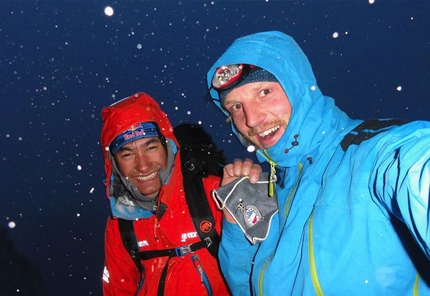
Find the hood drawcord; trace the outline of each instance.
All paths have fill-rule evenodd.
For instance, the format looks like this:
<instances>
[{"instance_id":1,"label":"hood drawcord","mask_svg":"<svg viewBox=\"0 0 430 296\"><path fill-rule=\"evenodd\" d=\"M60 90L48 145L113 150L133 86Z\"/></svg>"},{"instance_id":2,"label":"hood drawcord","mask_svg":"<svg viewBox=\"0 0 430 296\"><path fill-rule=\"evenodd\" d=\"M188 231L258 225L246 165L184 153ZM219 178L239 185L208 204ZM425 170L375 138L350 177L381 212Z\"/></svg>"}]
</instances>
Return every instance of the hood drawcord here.
<instances>
[{"instance_id":1,"label":"hood drawcord","mask_svg":"<svg viewBox=\"0 0 430 296\"><path fill-rule=\"evenodd\" d=\"M294 141L291 143L292 147L288 148L287 147L284 151L284 153L288 153L290 150L299 145L299 142L297 140L299 136L300 135L296 134L294 136Z\"/></svg>"},{"instance_id":2,"label":"hood drawcord","mask_svg":"<svg viewBox=\"0 0 430 296\"><path fill-rule=\"evenodd\" d=\"M156 208L154 226L154 237L157 242L159 241L159 239L157 233L157 229L159 226L159 222L162 218L167 209L167 206L162 202L161 201L162 191L163 189L161 188L156 199L157 204Z\"/></svg>"},{"instance_id":3,"label":"hood drawcord","mask_svg":"<svg viewBox=\"0 0 430 296\"><path fill-rule=\"evenodd\" d=\"M269 197L273 197L275 188L275 184L274 184L276 180L276 170L275 163L272 161L270 161L270 168L269 185L269 189L268 191Z\"/></svg>"},{"instance_id":4,"label":"hood drawcord","mask_svg":"<svg viewBox=\"0 0 430 296\"><path fill-rule=\"evenodd\" d=\"M290 144L293 145L289 148L285 148L284 153L286 153L287 154L290 150L299 145L298 139L299 135L297 134L294 135L294 141ZM282 180L280 186L282 188L284 188L285 184L286 172L286 168L283 168L283 173ZM269 159L269 161L271 168L271 172L270 176L272 177L272 175L276 173L275 168L275 163L273 162ZM273 196L273 192L274 184L270 183L269 186L269 196ZM308 157L308 161L311 163L312 163L312 159L311 158L309 159Z\"/></svg>"},{"instance_id":5,"label":"hood drawcord","mask_svg":"<svg viewBox=\"0 0 430 296\"><path fill-rule=\"evenodd\" d=\"M300 135L296 134L294 136L294 141L290 144L293 145L289 148L285 148L284 153L286 153L287 154L290 150L299 145L299 142L297 140L299 136ZM285 186L286 170L286 168L283 168L282 179L280 186L282 188L286 187ZM310 162L311 164L311 161Z\"/></svg>"},{"instance_id":6,"label":"hood drawcord","mask_svg":"<svg viewBox=\"0 0 430 296\"><path fill-rule=\"evenodd\" d=\"M158 220L156 216L154 223L154 237L157 242L159 242L159 239L157 233L157 229L159 226Z\"/></svg>"},{"instance_id":7,"label":"hood drawcord","mask_svg":"<svg viewBox=\"0 0 430 296\"><path fill-rule=\"evenodd\" d=\"M268 189L268 193L269 197L272 197L274 194L275 188L275 184L277 180L276 173L276 165L277 165L273 160L272 162L271 158L266 150L261 151L257 151L267 160L268 163L269 161L270 166L269 185L268 183L269 188Z\"/></svg>"},{"instance_id":8,"label":"hood drawcord","mask_svg":"<svg viewBox=\"0 0 430 296\"><path fill-rule=\"evenodd\" d=\"M266 157L270 165L269 188L269 197L272 197L274 194L276 178L276 163L272 161L266 150L264 150L265 157ZM290 150L299 145L299 143L297 140L299 136L300 135L296 134L294 136L294 141L291 143L292 147L284 149L284 153L288 153ZM282 189L284 187L285 175L285 168L284 171L284 175L280 186L281 186Z\"/></svg>"}]
</instances>

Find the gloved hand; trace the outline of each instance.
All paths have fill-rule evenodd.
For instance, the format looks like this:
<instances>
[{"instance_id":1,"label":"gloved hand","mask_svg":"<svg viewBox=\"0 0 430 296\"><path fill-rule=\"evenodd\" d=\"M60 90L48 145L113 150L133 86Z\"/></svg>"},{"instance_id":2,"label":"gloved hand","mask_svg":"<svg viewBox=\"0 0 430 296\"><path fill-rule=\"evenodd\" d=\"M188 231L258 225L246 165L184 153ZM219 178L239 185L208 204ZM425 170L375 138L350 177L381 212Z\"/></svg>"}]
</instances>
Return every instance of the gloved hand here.
<instances>
[{"instance_id":1,"label":"gloved hand","mask_svg":"<svg viewBox=\"0 0 430 296\"><path fill-rule=\"evenodd\" d=\"M226 208L239 225L248 240L253 244L260 242L266 239L270 228L270 223L274 215L278 211L278 207L276 193L271 197L269 197L269 174L263 171L256 184L251 184L248 177L239 178L232 182L213 191L212 195L220 210ZM276 183L276 175L273 175L271 182Z\"/></svg>"}]
</instances>

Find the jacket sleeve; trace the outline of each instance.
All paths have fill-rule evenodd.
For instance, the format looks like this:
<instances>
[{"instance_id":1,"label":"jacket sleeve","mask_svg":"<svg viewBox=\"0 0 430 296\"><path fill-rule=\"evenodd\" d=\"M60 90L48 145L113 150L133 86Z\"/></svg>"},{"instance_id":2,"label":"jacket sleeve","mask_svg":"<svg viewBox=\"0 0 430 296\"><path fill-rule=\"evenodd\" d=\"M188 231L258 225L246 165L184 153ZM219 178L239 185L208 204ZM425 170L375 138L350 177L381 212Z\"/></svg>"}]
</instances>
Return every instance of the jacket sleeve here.
<instances>
[{"instance_id":1,"label":"jacket sleeve","mask_svg":"<svg viewBox=\"0 0 430 296\"><path fill-rule=\"evenodd\" d=\"M105 263L103 279L103 295L134 295L138 288L141 278L140 273L131 257L123 245L118 226L118 220L109 218L107 223L105 235Z\"/></svg>"},{"instance_id":2,"label":"jacket sleeve","mask_svg":"<svg viewBox=\"0 0 430 296\"><path fill-rule=\"evenodd\" d=\"M218 256L222 272L233 295L238 295L242 296L250 295L250 278L253 258L257 249L257 245L251 245L237 224L233 224L226 221L223 217L222 211L218 209L212 197L211 191L220 187L220 178L218 177L211 176L205 180L205 188L207 191L210 206L214 216L218 230L222 225L221 240Z\"/></svg>"},{"instance_id":3,"label":"jacket sleeve","mask_svg":"<svg viewBox=\"0 0 430 296\"><path fill-rule=\"evenodd\" d=\"M233 295L251 295L251 290L250 281L253 258L259 244L253 245L248 241L240 228L237 224L231 223L224 219L223 222L221 241L219 249L219 257L221 268L231 291Z\"/></svg>"},{"instance_id":4,"label":"jacket sleeve","mask_svg":"<svg viewBox=\"0 0 430 296\"><path fill-rule=\"evenodd\" d=\"M430 123L426 122L413 122L397 128L395 132L384 143L383 149L379 149L379 155L377 155L377 164L374 171L375 192L377 197L388 211L405 223L416 241L429 259L430 257L430 236L429 213L430 183Z\"/></svg>"}]
</instances>

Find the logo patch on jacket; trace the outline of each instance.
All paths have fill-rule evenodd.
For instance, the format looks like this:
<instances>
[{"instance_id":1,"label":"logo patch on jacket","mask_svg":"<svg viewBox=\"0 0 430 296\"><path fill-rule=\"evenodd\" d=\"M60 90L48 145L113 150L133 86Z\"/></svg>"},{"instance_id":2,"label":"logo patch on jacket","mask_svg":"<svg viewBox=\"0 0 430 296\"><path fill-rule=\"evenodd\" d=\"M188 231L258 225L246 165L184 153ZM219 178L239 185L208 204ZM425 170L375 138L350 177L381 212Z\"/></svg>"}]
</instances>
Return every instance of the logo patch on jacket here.
<instances>
[{"instance_id":1,"label":"logo patch on jacket","mask_svg":"<svg viewBox=\"0 0 430 296\"><path fill-rule=\"evenodd\" d=\"M198 237L197 232L190 232L188 233L183 233L181 236L182 239L180 240L183 242L185 242L187 239L194 238Z\"/></svg>"},{"instance_id":2,"label":"logo patch on jacket","mask_svg":"<svg viewBox=\"0 0 430 296\"><path fill-rule=\"evenodd\" d=\"M207 233L211 231L212 229L212 224L211 222L207 220L203 220L200 224L200 230L205 233Z\"/></svg>"}]
</instances>

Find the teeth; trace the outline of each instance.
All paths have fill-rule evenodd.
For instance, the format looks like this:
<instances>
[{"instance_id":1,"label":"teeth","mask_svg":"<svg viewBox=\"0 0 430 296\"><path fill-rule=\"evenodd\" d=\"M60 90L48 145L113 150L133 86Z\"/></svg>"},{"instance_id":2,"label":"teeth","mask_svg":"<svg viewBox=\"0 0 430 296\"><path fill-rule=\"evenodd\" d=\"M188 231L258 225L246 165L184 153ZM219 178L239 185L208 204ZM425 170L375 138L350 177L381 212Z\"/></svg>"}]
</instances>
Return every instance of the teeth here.
<instances>
[{"instance_id":1,"label":"teeth","mask_svg":"<svg viewBox=\"0 0 430 296\"><path fill-rule=\"evenodd\" d=\"M277 131L280 127L281 126L277 126L275 127L274 127L270 129L258 134L260 137L264 138L270 134L272 134Z\"/></svg>"},{"instance_id":2,"label":"teeth","mask_svg":"<svg viewBox=\"0 0 430 296\"><path fill-rule=\"evenodd\" d=\"M155 178L155 177L157 174L157 172L155 172L151 174L146 176L137 176L136 179L138 179L140 181L145 181Z\"/></svg>"}]
</instances>

